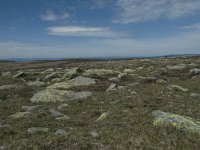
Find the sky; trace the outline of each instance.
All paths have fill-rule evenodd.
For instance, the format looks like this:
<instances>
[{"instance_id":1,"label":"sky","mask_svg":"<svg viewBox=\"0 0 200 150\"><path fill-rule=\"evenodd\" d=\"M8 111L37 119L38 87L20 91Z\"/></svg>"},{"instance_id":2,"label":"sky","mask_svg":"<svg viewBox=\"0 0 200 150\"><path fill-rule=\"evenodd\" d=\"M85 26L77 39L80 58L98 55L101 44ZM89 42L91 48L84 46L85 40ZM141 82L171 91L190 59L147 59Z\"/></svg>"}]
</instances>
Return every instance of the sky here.
<instances>
[{"instance_id":1,"label":"sky","mask_svg":"<svg viewBox=\"0 0 200 150\"><path fill-rule=\"evenodd\" d=\"M139 57L154 56L176 54L200 54L200 0L0 0L0 59L21 58L79 58L102 57Z\"/></svg>"}]
</instances>

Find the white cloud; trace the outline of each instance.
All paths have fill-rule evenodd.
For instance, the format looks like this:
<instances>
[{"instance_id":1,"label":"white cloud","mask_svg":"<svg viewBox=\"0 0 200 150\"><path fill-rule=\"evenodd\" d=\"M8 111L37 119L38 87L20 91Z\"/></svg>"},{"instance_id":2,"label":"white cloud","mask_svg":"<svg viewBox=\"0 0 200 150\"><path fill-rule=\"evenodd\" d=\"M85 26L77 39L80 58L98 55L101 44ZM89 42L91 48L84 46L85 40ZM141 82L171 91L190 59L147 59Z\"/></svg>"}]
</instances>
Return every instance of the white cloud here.
<instances>
[{"instance_id":1,"label":"white cloud","mask_svg":"<svg viewBox=\"0 0 200 150\"><path fill-rule=\"evenodd\" d=\"M200 30L200 23L195 23L197 24L193 24L181 27L181 29L185 29L194 30Z\"/></svg>"},{"instance_id":2,"label":"white cloud","mask_svg":"<svg viewBox=\"0 0 200 150\"><path fill-rule=\"evenodd\" d=\"M117 0L116 7L117 5L118 9L117 14L113 20L114 23L123 23L142 22L151 20L164 19L172 19L189 16L195 14L200 14L200 1L198 0Z\"/></svg>"},{"instance_id":3,"label":"white cloud","mask_svg":"<svg viewBox=\"0 0 200 150\"><path fill-rule=\"evenodd\" d=\"M67 19L71 16L66 12L64 12L60 14L56 14L55 12L51 10L47 10L45 13L45 14L40 15L40 18L45 21L50 21L63 20Z\"/></svg>"},{"instance_id":4,"label":"white cloud","mask_svg":"<svg viewBox=\"0 0 200 150\"><path fill-rule=\"evenodd\" d=\"M92 39L85 41L70 42L70 41L63 42L57 43L42 43L44 44L11 41L9 42L0 42L0 51L1 55L0 58L51 58L55 57L60 58L66 57L67 58L90 57L106 57L119 56L123 57L140 56L152 56L174 54L200 54L200 41L199 43L200 35L200 31L187 32L170 37L161 38L141 39L126 38L108 39L100 38L102 39Z\"/></svg>"},{"instance_id":5,"label":"white cloud","mask_svg":"<svg viewBox=\"0 0 200 150\"><path fill-rule=\"evenodd\" d=\"M47 33L51 35L62 36L70 36L87 37L105 37L114 38L124 36L128 36L124 33L118 33L113 31L108 28L92 27L88 27L72 26L57 26L55 27L51 27L47 29Z\"/></svg>"}]
</instances>

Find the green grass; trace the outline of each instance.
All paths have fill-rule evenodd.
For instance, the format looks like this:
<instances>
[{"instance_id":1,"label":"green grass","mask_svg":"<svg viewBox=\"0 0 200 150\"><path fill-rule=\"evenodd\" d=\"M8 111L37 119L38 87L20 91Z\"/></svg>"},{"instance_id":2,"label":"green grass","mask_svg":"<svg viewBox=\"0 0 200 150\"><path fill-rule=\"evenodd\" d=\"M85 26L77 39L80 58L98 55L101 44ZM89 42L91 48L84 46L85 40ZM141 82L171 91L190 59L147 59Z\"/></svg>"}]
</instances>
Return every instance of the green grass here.
<instances>
[{"instance_id":1,"label":"green grass","mask_svg":"<svg viewBox=\"0 0 200 150\"><path fill-rule=\"evenodd\" d=\"M22 111L22 106L27 105L37 105L29 102L33 94L45 88L45 87L36 88L36 87L25 87L21 89L13 89L9 91L0 91L0 98L2 101L0 104L0 123L12 125L6 129L0 129L0 145L8 146L8 149L46 149L51 150L55 149L60 150L65 149L84 150L93 149L112 150L153 149L187 149L200 149L200 136L196 134L186 133L182 133L174 128L164 127L157 127L153 126L153 118L151 112L158 109L164 111L175 113L180 115L189 116L198 120L200 115L200 98L190 97L190 93L178 92L170 93L166 87L170 84L176 84L188 88L192 92L199 93L199 87L200 79L190 79L186 77L188 69L182 72L171 72L168 74L159 76L168 80L168 83L141 83L132 87L127 85L139 81L133 77L129 77L121 82L120 85L128 86L125 90L107 93L105 92L110 83L106 80L110 77L98 78L101 82L96 85L88 87L79 87L71 89L77 91L87 90L92 91L93 95L87 99L79 101L73 101L68 103L69 107L62 112L71 118L65 121L57 121L50 116L49 109L56 109L61 103L39 103L44 106L35 110L32 115L28 118L15 119L7 117L16 112ZM121 70L130 63L133 69L143 65L146 68L152 65L155 67L151 70L158 72L159 69L167 65L165 61L157 59L153 59L151 63L142 62L139 60L135 61L115 62L94 62L92 68L99 68L118 69L119 66L123 66ZM50 131L46 133L33 134L31 135L27 133L27 129L31 127L48 127ZM186 60L167 60L167 64L175 64L185 62L192 62L198 64L200 68L200 62L196 59L188 59ZM24 84L19 80L4 79L0 78L0 85L17 83L18 84ZM109 112L109 116L106 119L96 123L96 119L104 112ZM58 136L53 133L58 129L63 129L69 133L65 136ZM140 76L152 76L151 71L136 71ZM90 133L95 130L99 135L99 137L93 138ZM84 68L89 68L90 63L86 62L82 64ZM138 92L133 96L128 90ZM29 76L24 79L28 81L34 78Z\"/></svg>"}]
</instances>

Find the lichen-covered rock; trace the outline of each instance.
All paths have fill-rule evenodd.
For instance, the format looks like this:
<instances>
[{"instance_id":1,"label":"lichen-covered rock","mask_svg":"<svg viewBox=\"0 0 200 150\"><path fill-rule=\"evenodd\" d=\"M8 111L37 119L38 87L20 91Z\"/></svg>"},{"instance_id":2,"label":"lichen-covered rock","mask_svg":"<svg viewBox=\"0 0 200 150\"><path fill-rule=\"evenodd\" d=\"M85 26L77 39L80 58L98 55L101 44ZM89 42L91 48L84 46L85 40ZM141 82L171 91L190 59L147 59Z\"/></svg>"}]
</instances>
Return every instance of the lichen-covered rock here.
<instances>
[{"instance_id":1,"label":"lichen-covered rock","mask_svg":"<svg viewBox=\"0 0 200 150\"><path fill-rule=\"evenodd\" d=\"M45 84L45 82L39 81L31 81L26 84L29 86L37 86L38 87L46 85Z\"/></svg>"},{"instance_id":2,"label":"lichen-covered rock","mask_svg":"<svg viewBox=\"0 0 200 150\"><path fill-rule=\"evenodd\" d=\"M13 79L23 77L25 76L25 73L22 71L13 76Z\"/></svg>"},{"instance_id":3,"label":"lichen-covered rock","mask_svg":"<svg viewBox=\"0 0 200 150\"><path fill-rule=\"evenodd\" d=\"M190 96L193 97L200 97L200 94L198 93L191 93Z\"/></svg>"},{"instance_id":4,"label":"lichen-covered rock","mask_svg":"<svg viewBox=\"0 0 200 150\"><path fill-rule=\"evenodd\" d=\"M32 134L37 133L46 133L50 130L48 128L42 127L30 127L32 128L28 128L27 132L28 130L28 133Z\"/></svg>"},{"instance_id":5,"label":"lichen-covered rock","mask_svg":"<svg viewBox=\"0 0 200 150\"><path fill-rule=\"evenodd\" d=\"M52 79L52 82L61 82L61 79L59 78L56 78Z\"/></svg>"},{"instance_id":6,"label":"lichen-covered rock","mask_svg":"<svg viewBox=\"0 0 200 150\"><path fill-rule=\"evenodd\" d=\"M70 106L67 104L60 104L62 105L58 106L58 110L61 111L62 111L68 108Z\"/></svg>"},{"instance_id":7,"label":"lichen-covered rock","mask_svg":"<svg viewBox=\"0 0 200 150\"><path fill-rule=\"evenodd\" d=\"M56 118L60 117L64 117L65 115L64 114L57 111L51 109L51 111L50 109L51 117Z\"/></svg>"},{"instance_id":8,"label":"lichen-covered rock","mask_svg":"<svg viewBox=\"0 0 200 150\"><path fill-rule=\"evenodd\" d=\"M28 117L30 114L30 112L17 112L14 114L10 116L14 118L19 118Z\"/></svg>"},{"instance_id":9,"label":"lichen-covered rock","mask_svg":"<svg viewBox=\"0 0 200 150\"><path fill-rule=\"evenodd\" d=\"M92 93L90 92L85 91L83 92L75 92L63 90L48 89L37 93L31 98L31 102L65 102L73 100L83 99L88 97L92 95Z\"/></svg>"},{"instance_id":10,"label":"lichen-covered rock","mask_svg":"<svg viewBox=\"0 0 200 150\"><path fill-rule=\"evenodd\" d=\"M81 74L85 71L84 70L78 67L74 67L74 68L64 70L66 71L66 72L64 76L63 77L63 78L67 78L72 79L78 76L83 75Z\"/></svg>"},{"instance_id":11,"label":"lichen-covered rock","mask_svg":"<svg viewBox=\"0 0 200 150\"><path fill-rule=\"evenodd\" d=\"M107 112L103 113L102 113L100 117L95 121L97 122L102 121L103 120L109 116L109 113Z\"/></svg>"},{"instance_id":12,"label":"lichen-covered rock","mask_svg":"<svg viewBox=\"0 0 200 150\"><path fill-rule=\"evenodd\" d=\"M185 64L177 64L179 65L175 65L171 66L173 65L169 65L168 64L167 69L172 70L181 70L186 68L188 66Z\"/></svg>"},{"instance_id":13,"label":"lichen-covered rock","mask_svg":"<svg viewBox=\"0 0 200 150\"><path fill-rule=\"evenodd\" d=\"M48 80L59 77L58 73L56 72L54 72L50 74L45 77L46 80Z\"/></svg>"},{"instance_id":14,"label":"lichen-covered rock","mask_svg":"<svg viewBox=\"0 0 200 150\"><path fill-rule=\"evenodd\" d=\"M0 86L0 90L8 90L12 89L21 88L21 86L15 85L2 85L4 86Z\"/></svg>"},{"instance_id":15,"label":"lichen-covered rock","mask_svg":"<svg viewBox=\"0 0 200 150\"><path fill-rule=\"evenodd\" d=\"M11 75L11 73L9 72L2 72L1 76L2 74L2 77L10 77Z\"/></svg>"},{"instance_id":16,"label":"lichen-covered rock","mask_svg":"<svg viewBox=\"0 0 200 150\"><path fill-rule=\"evenodd\" d=\"M118 71L107 69L89 69L88 71L87 69L83 75L84 76L88 76L95 75L100 76L111 75L115 75L121 73Z\"/></svg>"},{"instance_id":17,"label":"lichen-covered rock","mask_svg":"<svg viewBox=\"0 0 200 150\"><path fill-rule=\"evenodd\" d=\"M190 77L200 75L200 69L194 68L195 69L191 69L189 75Z\"/></svg>"},{"instance_id":18,"label":"lichen-covered rock","mask_svg":"<svg viewBox=\"0 0 200 150\"><path fill-rule=\"evenodd\" d=\"M117 83L120 82L120 79L116 77L113 77L108 80L111 82Z\"/></svg>"},{"instance_id":19,"label":"lichen-covered rock","mask_svg":"<svg viewBox=\"0 0 200 150\"><path fill-rule=\"evenodd\" d=\"M126 73L130 73L129 74L135 73L136 70L130 69L126 69L122 72Z\"/></svg>"},{"instance_id":20,"label":"lichen-covered rock","mask_svg":"<svg viewBox=\"0 0 200 150\"><path fill-rule=\"evenodd\" d=\"M63 136L68 134L66 131L62 129L58 129L55 133L55 135L59 135Z\"/></svg>"},{"instance_id":21,"label":"lichen-covered rock","mask_svg":"<svg viewBox=\"0 0 200 150\"><path fill-rule=\"evenodd\" d=\"M35 110L43 106L41 105L37 105L33 106L22 106L22 110L27 111L25 112L30 112Z\"/></svg>"},{"instance_id":22,"label":"lichen-covered rock","mask_svg":"<svg viewBox=\"0 0 200 150\"><path fill-rule=\"evenodd\" d=\"M91 85L96 83L96 81L94 79L80 76L78 77L77 77L73 79L66 82L64 82L56 83L46 88L51 89L68 89L73 87L82 86L86 86Z\"/></svg>"},{"instance_id":23,"label":"lichen-covered rock","mask_svg":"<svg viewBox=\"0 0 200 150\"><path fill-rule=\"evenodd\" d=\"M46 69L46 70L42 72L42 74L47 73L54 72L54 69L53 68L50 68Z\"/></svg>"},{"instance_id":24,"label":"lichen-covered rock","mask_svg":"<svg viewBox=\"0 0 200 150\"><path fill-rule=\"evenodd\" d=\"M125 88L124 86L118 86L117 84L113 83L112 83L108 89L107 88L106 92L112 91L121 90Z\"/></svg>"},{"instance_id":25,"label":"lichen-covered rock","mask_svg":"<svg viewBox=\"0 0 200 150\"><path fill-rule=\"evenodd\" d=\"M169 85L167 88L168 90L173 91L180 91L185 92L190 91L186 88L184 88L180 86L176 85Z\"/></svg>"},{"instance_id":26,"label":"lichen-covered rock","mask_svg":"<svg viewBox=\"0 0 200 150\"><path fill-rule=\"evenodd\" d=\"M118 78L121 79L123 79L127 77L129 75L126 73L120 73L119 75L118 73Z\"/></svg>"},{"instance_id":27,"label":"lichen-covered rock","mask_svg":"<svg viewBox=\"0 0 200 150\"><path fill-rule=\"evenodd\" d=\"M61 120L62 121L71 119L69 117L65 115L66 116L54 118L57 120Z\"/></svg>"},{"instance_id":28,"label":"lichen-covered rock","mask_svg":"<svg viewBox=\"0 0 200 150\"><path fill-rule=\"evenodd\" d=\"M178 115L171 113L165 112L158 110L156 110L152 112L152 114L155 118L153 124L156 126L168 126L173 127L181 131L196 133L200 134L200 122L198 121L196 121L189 117L185 117L180 115Z\"/></svg>"}]
</instances>

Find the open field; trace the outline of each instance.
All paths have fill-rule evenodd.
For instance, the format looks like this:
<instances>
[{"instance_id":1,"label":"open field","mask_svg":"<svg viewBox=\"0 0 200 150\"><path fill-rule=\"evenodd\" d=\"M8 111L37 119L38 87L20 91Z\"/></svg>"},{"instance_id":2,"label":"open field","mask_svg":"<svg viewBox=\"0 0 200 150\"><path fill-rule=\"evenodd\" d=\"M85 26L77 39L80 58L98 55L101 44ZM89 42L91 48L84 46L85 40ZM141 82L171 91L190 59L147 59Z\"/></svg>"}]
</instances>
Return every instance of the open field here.
<instances>
[{"instance_id":1,"label":"open field","mask_svg":"<svg viewBox=\"0 0 200 150\"><path fill-rule=\"evenodd\" d=\"M25 149L68 150L112 150L153 149L182 149L200 149L200 61L200 57L187 57L183 58L161 58L106 61L82 60L64 61L8 62L0 62L0 70L2 74L0 77L0 149L17 150ZM151 113L157 110L164 112L173 113L173 117L163 118L157 118ZM73 93L63 93L69 91Z\"/></svg>"}]
</instances>

